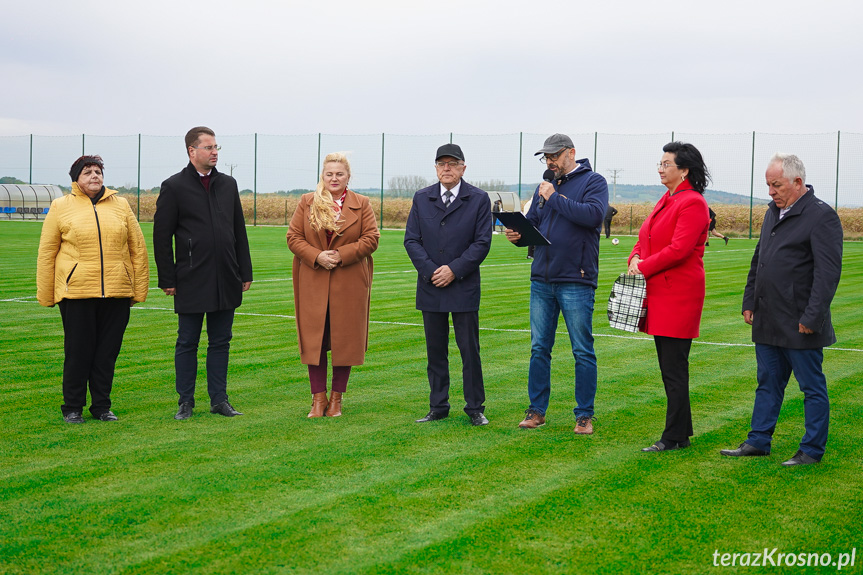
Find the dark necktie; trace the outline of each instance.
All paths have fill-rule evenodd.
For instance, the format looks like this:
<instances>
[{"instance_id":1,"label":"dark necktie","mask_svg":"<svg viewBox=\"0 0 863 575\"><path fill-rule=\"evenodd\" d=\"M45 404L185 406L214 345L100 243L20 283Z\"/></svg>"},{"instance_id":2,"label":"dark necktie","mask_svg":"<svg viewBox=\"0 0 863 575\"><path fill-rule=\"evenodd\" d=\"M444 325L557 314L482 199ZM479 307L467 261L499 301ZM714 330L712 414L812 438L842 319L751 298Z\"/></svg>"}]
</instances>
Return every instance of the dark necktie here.
<instances>
[{"instance_id":1,"label":"dark necktie","mask_svg":"<svg viewBox=\"0 0 863 575\"><path fill-rule=\"evenodd\" d=\"M452 201L453 197L453 195L451 191L447 190L444 194L444 204L445 208L448 208Z\"/></svg>"}]
</instances>

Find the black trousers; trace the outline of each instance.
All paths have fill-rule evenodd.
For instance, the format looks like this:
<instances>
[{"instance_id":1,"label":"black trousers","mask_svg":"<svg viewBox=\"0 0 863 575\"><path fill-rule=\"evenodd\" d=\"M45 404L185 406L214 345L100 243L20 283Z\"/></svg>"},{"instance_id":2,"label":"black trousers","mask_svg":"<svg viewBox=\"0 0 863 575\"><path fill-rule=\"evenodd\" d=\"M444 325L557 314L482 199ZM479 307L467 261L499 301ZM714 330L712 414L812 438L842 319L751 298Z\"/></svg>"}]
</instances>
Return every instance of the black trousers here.
<instances>
[{"instance_id":1,"label":"black trousers","mask_svg":"<svg viewBox=\"0 0 863 575\"><path fill-rule=\"evenodd\" d=\"M603 225L604 223L604 227L605 237L608 238L610 237L611 220L604 220Z\"/></svg>"},{"instance_id":2,"label":"black trousers","mask_svg":"<svg viewBox=\"0 0 863 575\"><path fill-rule=\"evenodd\" d=\"M660 336L654 336L658 359L667 398L666 424L661 439L665 442L681 442L693 435L691 411L689 396L689 369L688 358L691 347L692 340Z\"/></svg>"},{"instance_id":3,"label":"black trousers","mask_svg":"<svg viewBox=\"0 0 863 575\"><path fill-rule=\"evenodd\" d=\"M469 414L482 413L484 409L485 394L479 348L478 312L451 312L456 341L462 360L463 391L466 405L464 411ZM450 380L448 358L449 330L449 313L422 311L427 350L428 365L427 370L430 386L430 409L437 412L448 412L450 408L449 399Z\"/></svg>"},{"instance_id":4,"label":"black trousers","mask_svg":"<svg viewBox=\"0 0 863 575\"><path fill-rule=\"evenodd\" d=\"M90 413L97 418L111 409L110 395L112 388L116 361L120 351L124 334L130 315L130 300L126 298L93 298L89 299L63 299L59 305L64 331L64 349L63 390L64 404L60 407L64 415L82 410L86 404L88 384L91 398Z\"/></svg>"},{"instance_id":5,"label":"black trousers","mask_svg":"<svg viewBox=\"0 0 863 575\"><path fill-rule=\"evenodd\" d=\"M228 396L226 391L230 344L232 337L232 327L235 309L206 312L208 345L206 359L206 364L208 391L211 405L216 405L227 400ZM175 360L176 390L179 396L178 404L186 402L195 404L195 389L198 364L198 349L205 313L179 313L178 318L178 335L175 348Z\"/></svg>"}]
</instances>

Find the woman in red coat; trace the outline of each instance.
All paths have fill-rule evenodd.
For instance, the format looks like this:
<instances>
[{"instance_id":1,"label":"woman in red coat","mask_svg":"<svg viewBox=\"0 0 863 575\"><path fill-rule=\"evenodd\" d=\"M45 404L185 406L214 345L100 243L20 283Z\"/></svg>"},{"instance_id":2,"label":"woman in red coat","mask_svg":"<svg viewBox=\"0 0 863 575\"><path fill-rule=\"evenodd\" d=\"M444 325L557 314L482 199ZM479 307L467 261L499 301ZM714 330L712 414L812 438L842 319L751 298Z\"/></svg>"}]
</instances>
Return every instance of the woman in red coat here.
<instances>
[{"instance_id":1,"label":"woman in red coat","mask_svg":"<svg viewBox=\"0 0 863 575\"><path fill-rule=\"evenodd\" d=\"M320 180L315 192L303 195L293 216L287 234L288 247L294 255L292 273L298 340L302 363L307 364L313 401L308 417L341 416L342 395L346 389L351 366L363 364L368 341L370 293L373 271L372 253L377 249L380 234L368 198L346 188L350 177L350 165L344 154L334 153L326 156ZM327 402L327 350L331 350L332 374L332 393Z\"/></svg>"},{"instance_id":2,"label":"woman in red coat","mask_svg":"<svg viewBox=\"0 0 863 575\"><path fill-rule=\"evenodd\" d=\"M705 296L705 277L703 257L709 222L708 207L703 194L710 176L700 153L692 144L672 142L663 147L663 154L658 170L661 181L668 189L640 229L638 239L629 258L628 274L644 274L647 285L647 315L644 331L653 336L667 399L666 425L660 440L641 451L654 452L688 447L693 434L689 394L689 377L688 360L692 339L699 336L699 327Z\"/></svg>"}]
</instances>

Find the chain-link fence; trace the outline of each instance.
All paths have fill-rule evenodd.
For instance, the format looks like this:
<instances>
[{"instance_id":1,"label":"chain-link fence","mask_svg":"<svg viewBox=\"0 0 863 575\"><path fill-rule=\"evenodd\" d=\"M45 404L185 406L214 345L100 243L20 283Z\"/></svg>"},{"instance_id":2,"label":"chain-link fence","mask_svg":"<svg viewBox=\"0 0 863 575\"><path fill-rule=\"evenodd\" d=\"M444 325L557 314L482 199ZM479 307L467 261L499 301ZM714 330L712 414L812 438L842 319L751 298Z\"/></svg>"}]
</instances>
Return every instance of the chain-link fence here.
<instances>
[{"instance_id":1,"label":"chain-link fence","mask_svg":"<svg viewBox=\"0 0 863 575\"><path fill-rule=\"evenodd\" d=\"M534 156L548 134L519 133L498 135L441 134L433 135L343 135L321 134L297 135L220 135L219 169L237 178L250 225L286 223L300 193L316 187L322 157L333 151L347 152L352 164L351 188L373 198L382 225L403 225L407 201L416 189L436 181L433 163L436 148L447 141L459 144L467 157L465 179L488 190L516 191L523 200L529 197L545 169ZM651 202L639 193L642 187L660 189L655 167L664 144L674 139L693 143L702 153L714 178L709 190L732 195L711 195L713 204L738 204L738 210L746 206L750 228L759 223L763 204L769 200L763 174L770 157L777 151L797 154L807 167L807 182L814 186L818 195L837 208L851 209L863 206L863 133L789 134L749 133L733 134L702 134L669 132L660 134L634 134L571 133L579 158L588 158L594 170L608 178L612 204L628 206L620 214L633 216L615 225L637 229L639 205ZM0 136L0 182L69 186L68 167L81 154L99 154L104 158L106 186L122 190L143 221L151 219L160 182L187 165L183 136L81 136Z\"/></svg>"}]
</instances>

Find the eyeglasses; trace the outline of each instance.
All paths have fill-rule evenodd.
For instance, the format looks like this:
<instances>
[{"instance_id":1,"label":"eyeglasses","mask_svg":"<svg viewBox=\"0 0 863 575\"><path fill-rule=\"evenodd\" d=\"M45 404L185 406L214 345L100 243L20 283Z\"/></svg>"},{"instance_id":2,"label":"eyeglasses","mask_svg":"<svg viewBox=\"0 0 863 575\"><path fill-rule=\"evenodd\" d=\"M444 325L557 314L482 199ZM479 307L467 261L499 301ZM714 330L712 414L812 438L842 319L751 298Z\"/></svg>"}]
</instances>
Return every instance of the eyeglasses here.
<instances>
[{"instance_id":1,"label":"eyeglasses","mask_svg":"<svg viewBox=\"0 0 863 575\"><path fill-rule=\"evenodd\" d=\"M550 161L555 161L563 154L571 148L565 148L559 152L555 154L544 154L539 157L539 161L544 164Z\"/></svg>"},{"instance_id":2,"label":"eyeglasses","mask_svg":"<svg viewBox=\"0 0 863 575\"><path fill-rule=\"evenodd\" d=\"M441 161L436 161L435 164L438 168L442 168L449 167L454 169L460 166L464 164L459 161L451 161L447 162Z\"/></svg>"},{"instance_id":3,"label":"eyeglasses","mask_svg":"<svg viewBox=\"0 0 863 575\"><path fill-rule=\"evenodd\" d=\"M675 164L670 163L672 162L665 161L667 162L658 163L657 165L657 169L667 169L671 167L679 167Z\"/></svg>"},{"instance_id":4,"label":"eyeglasses","mask_svg":"<svg viewBox=\"0 0 863 575\"><path fill-rule=\"evenodd\" d=\"M212 150L218 151L222 149L222 146L218 145L212 145L208 146L190 146L194 149L202 149L208 152L214 151Z\"/></svg>"}]
</instances>

